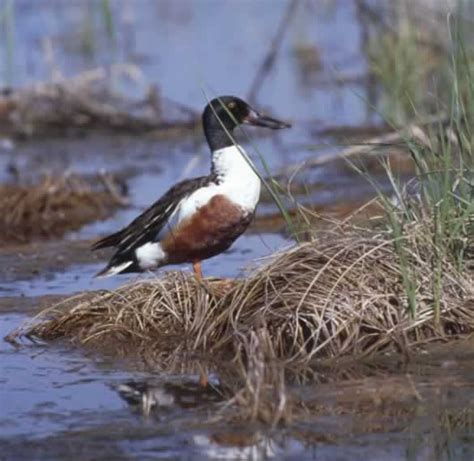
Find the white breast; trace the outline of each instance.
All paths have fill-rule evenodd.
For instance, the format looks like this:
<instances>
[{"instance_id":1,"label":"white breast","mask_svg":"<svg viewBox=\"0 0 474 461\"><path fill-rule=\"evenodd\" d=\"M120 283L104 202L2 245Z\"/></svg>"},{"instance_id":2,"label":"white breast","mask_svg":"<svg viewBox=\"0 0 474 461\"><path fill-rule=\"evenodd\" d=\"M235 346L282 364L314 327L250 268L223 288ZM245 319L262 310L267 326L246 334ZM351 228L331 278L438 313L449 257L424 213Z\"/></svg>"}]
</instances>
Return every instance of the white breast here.
<instances>
[{"instance_id":1,"label":"white breast","mask_svg":"<svg viewBox=\"0 0 474 461\"><path fill-rule=\"evenodd\" d=\"M200 189L192 194L181 203L178 213L178 222L190 216L199 208L206 204L214 195L224 195L230 200L241 207L246 212L251 213L255 210L260 196L261 183L259 178L255 173L237 146L231 146L213 152L213 159L214 169L218 177L218 184L212 183L206 187Z\"/></svg>"}]
</instances>

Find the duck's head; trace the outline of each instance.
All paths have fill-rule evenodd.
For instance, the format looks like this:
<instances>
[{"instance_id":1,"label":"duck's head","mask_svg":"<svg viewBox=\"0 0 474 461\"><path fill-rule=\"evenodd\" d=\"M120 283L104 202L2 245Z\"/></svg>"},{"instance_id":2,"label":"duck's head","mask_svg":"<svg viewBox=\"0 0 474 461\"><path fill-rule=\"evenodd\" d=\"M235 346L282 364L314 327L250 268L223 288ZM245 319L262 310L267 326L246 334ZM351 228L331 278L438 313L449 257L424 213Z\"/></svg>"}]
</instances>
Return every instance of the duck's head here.
<instances>
[{"instance_id":1,"label":"duck's head","mask_svg":"<svg viewBox=\"0 0 474 461\"><path fill-rule=\"evenodd\" d=\"M209 102L205 108L202 117L204 130L211 148L219 147L223 144L228 145L232 144L225 130L231 133L237 126L242 124L277 129L288 128L292 125L268 116L261 113L252 108L246 101L234 96L220 96Z\"/></svg>"}]
</instances>

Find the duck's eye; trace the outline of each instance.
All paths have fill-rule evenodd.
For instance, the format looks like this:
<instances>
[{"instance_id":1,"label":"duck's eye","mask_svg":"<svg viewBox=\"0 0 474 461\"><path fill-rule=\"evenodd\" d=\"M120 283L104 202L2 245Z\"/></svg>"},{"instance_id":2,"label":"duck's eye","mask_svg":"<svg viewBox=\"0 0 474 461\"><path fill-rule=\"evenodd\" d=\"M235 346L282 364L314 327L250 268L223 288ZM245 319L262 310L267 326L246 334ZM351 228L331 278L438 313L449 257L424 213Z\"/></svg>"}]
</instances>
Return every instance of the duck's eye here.
<instances>
[{"instance_id":1,"label":"duck's eye","mask_svg":"<svg viewBox=\"0 0 474 461\"><path fill-rule=\"evenodd\" d=\"M231 103L227 103L229 104L227 105L229 109L234 109L236 107L236 103L234 102L229 102Z\"/></svg>"}]
</instances>

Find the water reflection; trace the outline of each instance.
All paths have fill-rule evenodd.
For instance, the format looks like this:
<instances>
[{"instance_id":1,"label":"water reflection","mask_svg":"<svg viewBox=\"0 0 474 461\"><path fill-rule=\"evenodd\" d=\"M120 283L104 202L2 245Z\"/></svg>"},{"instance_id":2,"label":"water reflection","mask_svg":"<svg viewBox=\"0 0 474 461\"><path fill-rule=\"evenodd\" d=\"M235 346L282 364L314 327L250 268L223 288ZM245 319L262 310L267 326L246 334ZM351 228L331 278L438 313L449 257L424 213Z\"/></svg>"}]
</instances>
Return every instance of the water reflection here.
<instances>
[{"instance_id":1,"label":"water reflection","mask_svg":"<svg viewBox=\"0 0 474 461\"><path fill-rule=\"evenodd\" d=\"M206 386L201 385L197 380L191 380L181 377L172 382L168 377L165 381L160 382L152 381L129 381L114 386L120 397L134 410L147 417L152 415L158 418L161 416L161 411L172 408L191 409L223 401L224 398L218 382L212 381Z\"/></svg>"}]
</instances>

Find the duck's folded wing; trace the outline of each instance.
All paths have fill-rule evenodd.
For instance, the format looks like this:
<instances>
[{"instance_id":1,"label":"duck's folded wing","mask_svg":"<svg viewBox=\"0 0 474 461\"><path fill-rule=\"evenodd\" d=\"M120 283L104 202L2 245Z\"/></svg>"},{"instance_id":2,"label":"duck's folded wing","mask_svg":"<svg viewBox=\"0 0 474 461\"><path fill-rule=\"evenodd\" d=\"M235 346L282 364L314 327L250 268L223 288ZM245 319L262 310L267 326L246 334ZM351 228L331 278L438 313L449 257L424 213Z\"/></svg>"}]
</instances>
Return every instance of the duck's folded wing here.
<instances>
[{"instance_id":1,"label":"duck's folded wing","mask_svg":"<svg viewBox=\"0 0 474 461\"><path fill-rule=\"evenodd\" d=\"M101 239L92 245L93 250L109 247L113 247L117 248L119 253L127 253L142 245L147 242L154 241L160 232L168 223L182 201L196 190L209 184L211 180L209 177L200 177L192 179L185 180L177 184L170 189L157 201L128 225L128 226L117 232Z\"/></svg>"}]
</instances>

